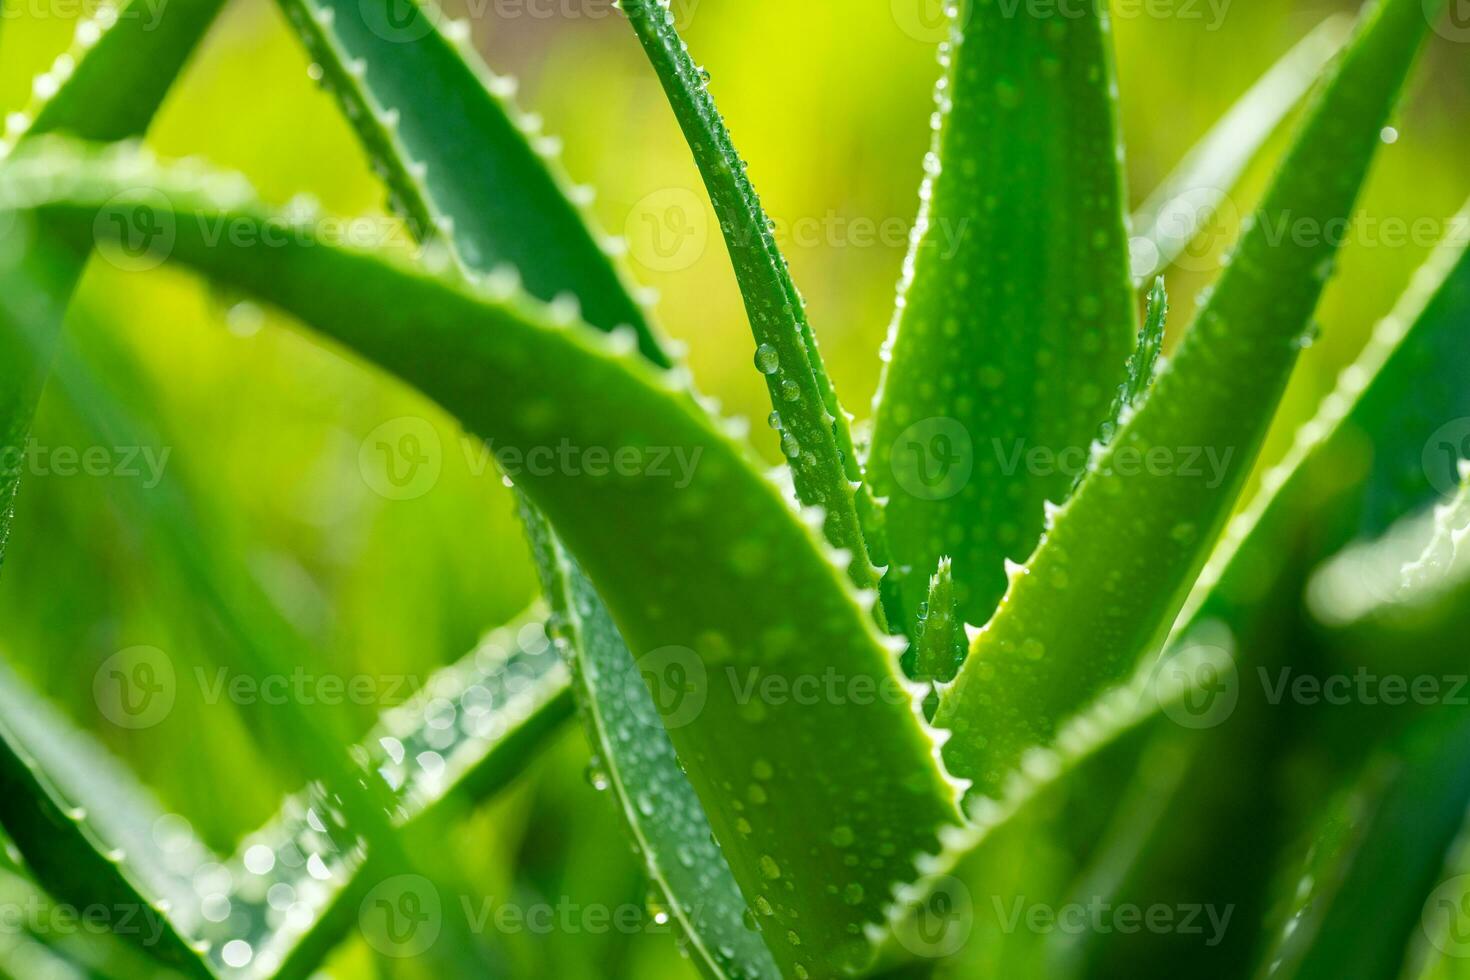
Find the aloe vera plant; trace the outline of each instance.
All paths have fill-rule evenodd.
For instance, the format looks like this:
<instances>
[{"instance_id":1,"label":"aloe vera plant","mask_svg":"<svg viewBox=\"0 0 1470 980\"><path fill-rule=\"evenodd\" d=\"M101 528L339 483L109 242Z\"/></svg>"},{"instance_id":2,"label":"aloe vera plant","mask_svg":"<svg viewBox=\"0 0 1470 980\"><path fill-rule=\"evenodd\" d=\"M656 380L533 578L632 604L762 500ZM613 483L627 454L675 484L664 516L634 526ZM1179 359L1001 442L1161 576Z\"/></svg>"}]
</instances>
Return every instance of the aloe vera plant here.
<instances>
[{"instance_id":1,"label":"aloe vera plant","mask_svg":"<svg viewBox=\"0 0 1470 980\"><path fill-rule=\"evenodd\" d=\"M1076 794L1090 821L1112 819L1083 882L1174 882L1262 911L1201 951L1176 943L1140 950L1102 930L1036 962L1080 977L1129 961L1158 971L1392 977L1425 961L1413 929L1423 907L1456 881L1453 849L1470 798L1459 751L1465 722L1450 705L1371 716L1351 752L1323 767L1332 808L1297 806L1271 844L1231 867L1176 832L1182 820L1228 833L1232 811L1198 793L1220 758L1263 766L1262 740L1308 754L1321 746L1302 731L1331 723L1250 703L1229 726L1209 715L1221 690L1235 695L1253 670L1387 662L1405 645L1454 650L1466 576L1465 240L1450 236L1287 459L1241 501L1331 275L1349 221L1438 3L1381 0L1345 24L1330 19L1284 57L1138 210L1132 235L1108 5L962 2L948 9L918 216L903 269L870 427L854 426L816 341L823 325L808 309L725 119L668 0L621 1L707 191L750 324L785 476L766 473L744 422L698 390L557 157L560 145L435 7L391 0L280 0L283 13L358 139L414 249L346 247L300 202L273 207L242 176L195 160L161 161L135 143L212 20L216 5L189 0L142 25L142 0L106 10L34 87L38 104L11 119L0 165L0 544L26 500L20 452L47 377L95 432L140 426L97 376L118 362L87 366L58 352L71 294L93 249L127 269L169 264L271 305L360 365L396 377L454 416L512 484L544 601L387 713L357 746L298 704L260 717L281 753L307 762L307 785L225 859L175 827L137 782L16 675L0 676L0 824L13 844L7 884L60 902L135 910L148 928L72 948L37 925L0 954L57 972L172 970L190 976L308 976L355 930L382 959L422 958L428 970L509 974L507 950L449 907L430 912L382 887L460 871L439 846L457 817L528 767L575 703L593 762L591 781L609 791L661 915L698 971L714 977L970 974L998 961L969 934L993 891L988 848L1021 812L1105 772L1114 794ZM259 673L312 657L281 612L211 549L175 482L125 504ZM1171 268L1285 118L1304 102L1290 145L1217 279L1166 355ZM1307 514L1344 447L1371 445L1373 460ZM596 447L603 465L520 466L559 447ZM1454 916L1421 915L1434 948L1458 943ZM1447 437L1447 455L1420 468L1420 448Z\"/></svg>"}]
</instances>

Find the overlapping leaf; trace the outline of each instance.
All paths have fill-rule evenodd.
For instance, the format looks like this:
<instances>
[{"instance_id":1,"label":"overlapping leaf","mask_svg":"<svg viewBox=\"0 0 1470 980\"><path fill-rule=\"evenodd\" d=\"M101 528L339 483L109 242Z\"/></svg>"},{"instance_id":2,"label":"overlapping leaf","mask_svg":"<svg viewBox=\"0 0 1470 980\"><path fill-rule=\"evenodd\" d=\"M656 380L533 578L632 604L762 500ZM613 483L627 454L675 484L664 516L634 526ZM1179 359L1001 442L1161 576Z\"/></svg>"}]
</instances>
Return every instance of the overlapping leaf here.
<instances>
[{"instance_id":1,"label":"overlapping leaf","mask_svg":"<svg viewBox=\"0 0 1470 980\"><path fill-rule=\"evenodd\" d=\"M526 121L509 128L511 79L488 77L470 50L447 41L429 8L408 7L406 27L385 32L387 6L287 4L287 11L332 78L332 85L413 231L442 245L468 274L521 278L520 267L533 266L523 283L532 294L548 301L576 297L589 323L606 330L635 323L641 352L658 366L672 363L656 333L633 301L609 296L624 284L609 275L612 264L574 208L564 199L549 204L545 199L560 194L562 182L551 169L551 138L536 135ZM626 738L629 717L657 719L657 710L607 609L536 510L528 503L522 507L541 577L554 606L559 633L570 648L590 740L623 804L623 813L648 869L704 967L716 975L768 975L774 968L758 934L746 927L743 900L719 849L712 844L708 822L665 735L637 728L647 739ZM446 102L494 124L466 133L457 113L444 113ZM542 224L540 207L551 207L551 232L526 238L521 229ZM529 196L493 191L528 183L536 191ZM631 804L634 797L653 803L651 813ZM606 683L632 675L638 686ZM481 206L488 194L495 206Z\"/></svg>"},{"instance_id":2,"label":"overlapping leaf","mask_svg":"<svg viewBox=\"0 0 1470 980\"><path fill-rule=\"evenodd\" d=\"M886 554L870 490L862 483L847 416L826 371L800 295L776 243L773 230L707 86L708 74L694 61L678 32L668 4L659 0L625 0L621 5L661 82L707 188L728 247L757 345L754 362L765 378L773 409L770 422L780 432L780 446L790 465L796 495L803 505L823 508L825 533L834 545L854 552L848 573L860 588L877 588L878 576L872 562L885 563Z\"/></svg>"},{"instance_id":3,"label":"overlapping leaf","mask_svg":"<svg viewBox=\"0 0 1470 980\"><path fill-rule=\"evenodd\" d=\"M938 849L939 830L955 818L954 801L891 653L837 564L719 425L692 405L678 377L659 373L634 353L631 334L607 338L566 322L558 329L554 311L509 292L498 296L366 255L327 247L289 217L255 210L245 189L184 172L160 173L134 156L101 159L53 146L12 162L2 176L8 199L88 245L105 205L125 186L148 186L170 201L171 256L228 285L262 296L429 393L476 432L523 453L556 440L687 461L683 472L645 467L589 477L562 472L525 474L520 485L551 521L599 590L645 670L677 665L688 683L660 706L666 719L700 701L690 720L670 732L737 879L761 916L780 962L823 970L862 966L871 954L863 929L882 920L895 887L915 877L915 862ZM254 232L217 243L205 230L221 217ZM850 841L884 841L876 856L854 861ZM838 693L813 699L798 693L819 679Z\"/></svg>"},{"instance_id":4,"label":"overlapping leaf","mask_svg":"<svg viewBox=\"0 0 1470 980\"><path fill-rule=\"evenodd\" d=\"M1427 27L1421 3L1389 0L1366 11L1361 29L1317 101L1288 158L1215 289L1141 408L1127 419L1116 439L1088 463L1088 473L1026 565L1014 568L1005 602L975 644L953 687L944 694L935 722L955 731L945 757L957 774L975 779L980 793L1000 797L1026 751L1052 743L1062 721L1131 672L1142 654L1159 646L1230 510L1302 345L1313 309L1332 268L1336 244L1327 236L1303 236L1299 230L1348 217L1386 119Z\"/></svg>"}]
</instances>

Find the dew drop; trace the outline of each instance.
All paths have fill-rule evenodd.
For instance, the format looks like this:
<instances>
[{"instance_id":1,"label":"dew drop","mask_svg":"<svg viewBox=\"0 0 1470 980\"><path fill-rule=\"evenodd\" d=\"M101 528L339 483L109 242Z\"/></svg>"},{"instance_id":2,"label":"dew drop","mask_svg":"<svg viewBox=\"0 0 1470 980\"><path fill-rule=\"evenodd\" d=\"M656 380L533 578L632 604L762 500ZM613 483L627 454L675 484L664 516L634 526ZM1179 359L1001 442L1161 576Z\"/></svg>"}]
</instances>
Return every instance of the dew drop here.
<instances>
[{"instance_id":1,"label":"dew drop","mask_svg":"<svg viewBox=\"0 0 1470 980\"><path fill-rule=\"evenodd\" d=\"M769 376L775 374L779 369L779 355L776 349L770 344L760 344L755 354L755 365L761 373Z\"/></svg>"}]
</instances>

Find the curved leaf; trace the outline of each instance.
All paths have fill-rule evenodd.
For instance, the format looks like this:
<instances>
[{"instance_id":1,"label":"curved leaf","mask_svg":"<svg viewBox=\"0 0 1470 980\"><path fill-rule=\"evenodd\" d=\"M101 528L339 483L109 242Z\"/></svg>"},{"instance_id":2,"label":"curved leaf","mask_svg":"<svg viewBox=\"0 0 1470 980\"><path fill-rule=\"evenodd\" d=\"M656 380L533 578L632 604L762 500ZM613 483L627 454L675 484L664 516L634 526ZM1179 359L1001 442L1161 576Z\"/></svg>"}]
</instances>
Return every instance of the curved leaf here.
<instances>
[{"instance_id":1,"label":"curved leaf","mask_svg":"<svg viewBox=\"0 0 1470 980\"><path fill-rule=\"evenodd\" d=\"M94 234L111 234L98 212L123 189L145 187L169 225L170 255L215 279L269 300L426 391L483 437L524 456L559 444L606 449L610 459L683 459L690 466L678 476L661 466L623 466L590 476L561 467L528 467L517 478L530 499L545 512L600 592L645 671L674 665L691 685L658 705L732 869L774 942L778 962L820 971L864 966L872 952L863 928L884 921L895 887L913 880L922 855L939 850L939 830L957 819L953 789L934 760L934 744L863 601L845 584L843 569L724 430L686 398L683 377L658 372L635 353L630 334L604 338L529 300L423 274L370 255L327 247L295 216L269 216L249 205L244 187L184 171L161 173L135 156L94 157L50 146L0 170L0 204L34 209L83 248ZM853 867L848 839L885 841L877 856ZM810 698L797 694L816 682L837 693ZM216 238L208 232L222 220L242 233Z\"/></svg>"},{"instance_id":2,"label":"curved leaf","mask_svg":"<svg viewBox=\"0 0 1470 980\"><path fill-rule=\"evenodd\" d=\"M483 274L504 264L522 279L527 292L548 301L565 292L577 297L584 321L607 331L624 324L637 332L640 350L654 363L668 367L670 360L645 308L634 299L631 284L611 256L617 246L590 233L588 216L572 200L587 193L572 186L556 164L559 140L540 134L540 119L513 107L514 78L490 74L469 42L467 22L448 22L428 0L279 0L290 21L323 71L323 83L337 98L390 192L390 203L420 240L440 238L450 246L450 256L470 274Z\"/></svg>"},{"instance_id":3,"label":"curved leaf","mask_svg":"<svg viewBox=\"0 0 1470 980\"><path fill-rule=\"evenodd\" d=\"M488 635L461 661L434 674L412 700L385 713L359 751L390 788L395 805L394 826L400 832L432 821L460 793L479 800L494 794L522 769L532 750L572 712L567 670L541 628L544 613L534 609ZM232 886L226 894L234 913L226 923L204 927L217 944L234 938L250 944L258 963L276 963L269 976L309 976L342 937L358 925L360 904L372 885L394 869L333 814L338 812L319 783L286 799L276 817L243 840L237 853L225 864ZM280 909L282 887L292 899L289 915Z\"/></svg>"},{"instance_id":4,"label":"curved leaf","mask_svg":"<svg viewBox=\"0 0 1470 980\"><path fill-rule=\"evenodd\" d=\"M387 4L315 6L291 1L286 7L311 49L332 74L332 85L417 235L431 232L436 225L453 231L438 237L470 274L492 272L495 261L534 265L536 271L524 284L544 301L573 294L593 325L612 330L629 307L606 301L608 260L565 200L551 207L554 234L528 242L521 228L542 223L535 199L559 193L541 137L531 147L523 130L497 124L465 132L460 115L501 120L507 115L508 79L484 79L472 52L462 43L458 52L433 23L432 8L407 7L406 27L385 33ZM652 747L617 737L630 715L657 719L657 711L606 608L533 507L521 507L545 589L555 604L563 638L571 644L580 676L583 712L594 754L601 756L625 805L633 795L656 803L651 814L627 804L622 810L651 874L701 962L714 975L768 975L774 968L759 936L744 927L744 902L719 849L711 843L709 824L665 735L647 732ZM651 327L639 319L639 348L654 364L672 363ZM639 687L594 683L599 676L623 677L630 670ZM525 198L517 186L528 181L538 192ZM445 112L444 106L470 106L469 113ZM618 726L599 723L605 716L625 719ZM496 200L494 209L479 206L487 194Z\"/></svg>"},{"instance_id":5,"label":"curved leaf","mask_svg":"<svg viewBox=\"0 0 1470 980\"><path fill-rule=\"evenodd\" d=\"M204 920L187 874L207 858L202 845L185 830L171 837L178 846L159 846L162 811L123 767L36 697L9 669L0 665L0 812L7 834L24 856L27 868L56 895L105 912L110 929L187 976L210 978L214 973L204 956L208 945L197 939Z\"/></svg>"},{"instance_id":6,"label":"curved leaf","mask_svg":"<svg viewBox=\"0 0 1470 980\"><path fill-rule=\"evenodd\" d=\"M52 727L40 707L25 715L23 692L17 686L12 708L0 723L0 771L6 784L2 823L45 887L63 900L102 901L115 910L127 910L147 929L127 930L127 938L189 975L207 977L213 973L198 946L185 937L197 911L186 905L171 910L167 903L180 897L161 870L167 865L136 861L140 841L126 831L127 821L98 827L79 806L85 780L57 783L64 769L41 768L71 764L67 757L35 755L63 742L51 731L22 730L27 720L46 729ZM42 101L7 125L7 139L0 143L0 158L10 151L12 143L34 133L63 129L97 140L140 135L220 7L218 0L185 0L148 29L148 18L124 16L132 7L108 8L78 24L75 44L32 89ZM64 300L80 275L81 263L61 261L44 241L29 251L14 249L25 229L10 229L10 246L0 268L6 283L0 303L0 352L6 365L0 393L0 561L3 557L19 475L19 456L12 451L23 443L61 325ZM109 810L105 800L98 800L97 815Z\"/></svg>"}]
</instances>

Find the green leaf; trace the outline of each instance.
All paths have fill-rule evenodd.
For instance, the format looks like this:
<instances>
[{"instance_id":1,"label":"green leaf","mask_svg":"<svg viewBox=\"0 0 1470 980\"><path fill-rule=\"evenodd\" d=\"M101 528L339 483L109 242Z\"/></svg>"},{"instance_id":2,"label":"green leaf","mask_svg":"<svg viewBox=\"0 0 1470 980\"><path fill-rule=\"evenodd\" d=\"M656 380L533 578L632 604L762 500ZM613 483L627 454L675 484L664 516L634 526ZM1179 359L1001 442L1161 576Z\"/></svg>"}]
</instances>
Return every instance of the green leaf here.
<instances>
[{"instance_id":1,"label":"green leaf","mask_svg":"<svg viewBox=\"0 0 1470 980\"><path fill-rule=\"evenodd\" d=\"M1470 212L1464 211L1451 221L1452 232L1419 270L1391 313L1379 323L1360 356L1345 371L1315 417L1299 430L1294 447L1284 460L1265 475L1258 497L1237 517L1203 573L1180 621L1196 623L1212 616L1232 622L1273 589L1279 553L1287 547L1304 520L1313 526L1306 562L1315 564L1358 539L1360 544L1344 552L1343 560L1378 541L1390 547L1381 529L1396 524L1410 531L1411 540L1399 563L1417 558L1428 540L1422 508L1454 488L1454 420L1470 416L1470 392L1463 383L1464 365L1470 358L1470 253L1462 230ZM1349 608L1370 609L1384 593L1363 594L1356 589L1328 589L1331 564L1316 572L1306 592L1310 608L1327 623L1346 623L1357 616Z\"/></svg>"},{"instance_id":2,"label":"green leaf","mask_svg":"<svg viewBox=\"0 0 1470 980\"><path fill-rule=\"evenodd\" d=\"M935 574L931 577L927 599L917 610L914 641L905 655L906 673L920 683L947 683L953 680L964 658L968 642L963 623L959 618L953 583L951 561L946 557L941 559ZM930 717L937 706L937 695L932 692L925 697L925 715Z\"/></svg>"},{"instance_id":3,"label":"green leaf","mask_svg":"<svg viewBox=\"0 0 1470 980\"><path fill-rule=\"evenodd\" d=\"M955 731L945 757L955 773L975 779L978 793L1001 797L1026 751L1051 745L1062 722L1132 672L1142 655L1159 647L1234 502L1309 329L1309 319L1332 268L1336 245L1331 236L1299 233L1349 216L1379 136L1428 25L1418 0L1388 0L1365 13L1362 28L1317 100L1301 133L1221 279L1141 407L1123 426L1116 440L1089 462L1089 472L1028 562L1013 569L1006 598L942 700L935 723ZM1184 455L1211 464L1184 466Z\"/></svg>"},{"instance_id":4,"label":"green leaf","mask_svg":"<svg viewBox=\"0 0 1470 980\"><path fill-rule=\"evenodd\" d=\"M631 284L611 256L617 245L590 233L590 216L574 201L591 191L574 187L558 167L559 140L540 133L540 118L514 108L515 79L490 73L469 41L468 22L448 22L429 1L403 0L279 0L284 12L323 72L323 85L335 95L390 192L390 204L420 240L439 238L449 244L452 259L470 274L484 274L502 265L521 278L528 292L548 302L564 292L577 297L584 321L607 331L624 324L637 332L640 350L656 365L671 364L646 309L632 298Z\"/></svg>"},{"instance_id":5,"label":"green leaf","mask_svg":"<svg viewBox=\"0 0 1470 980\"><path fill-rule=\"evenodd\" d=\"M0 204L34 209L81 247L111 230L98 213L123 187L147 187L172 205L158 212L171 230L171 256L222 283L270 301L429 393L479 435L520 454L560 442L684 461L684 468L626 467L594 478L530 466L518 479L530 499L544 511L603 597L634 653L678 663L695 683L685 696L659 705L666 719L702 700L693 717L670 733L742 890L755 906L783 968L821 972L866 965L872 950L864 928L886 921L895 888L913 880L925 855L938 851L940 830L957 819L953 788L934 761L935 750L887 644L870 619L871 598L856 595L845 582L842 563L798 517L727 430L688 399L684 375L659 371L637 354L632 334L600 335L494 281L482 288L321 243L297 215L269 216L251 205L245 188L185 170L162 172L134 156L99 157L53 145L0 170ZM866 863L850 867L847 836L891 842ZM818 682L837 684L838 695L809 700L769 693ZM208 232L222 220L243 233L218 239Z\"/></svg>"},{"instance_id":6,"label":"green leaf","mask_svg":"<svg viewBox=\"0 0 1470 980\"><path fill-rule=\"evenodd\" d=\"M125 819L99 826L112 804L99 797L91 818L80 807L90 779L106 779L97 758L74 760L58 753L65 741L24 726L48 726L51 721L37 705L28 714L24 692L16 686L0 730L0 777L6 782L2 823L43 884L62 900L101 901L113 909L128 910L145 929L124 932L146 951L191 976L213 975L200 950L185 938L191 910L158 905L179 896L161 871L166 865L137 860L139 841ZM218 9L217 0L185 0L156 23L142 17L128 17L132 3L80 22L74 49L32 87L44 100L26 113L29 120L6 128L19 139L35 132L63 129L91 138L106 139L140 135ZM64 300L80 275L81 263L59 262L47 243L15 252L27 229L11 228L4 301L0 305L0 352L8 369L0 394L0 560L3 553L19 478L19 455L61 325ZM119 802L118 815L137 809ZM11 150L9 141L0 146L0 157ZM68 765L83 766L80 775Z\"/></svg>"},{"instance_id":7,"label":"green leaf","mask_svg":"<svg viewBox=\"0 0 1470 980\"><path fill-rule=\"evenodd\" d=\"M168 90L221 6L222 0L182 0L171 5L168 15L157 19L137 15L143 0L131 0L117 8L107 7L78 24L73 48L31 86L38 101L6 125L6 139L0 139L0 159L31 135L62 130L85 139L104 141L141 136ZM33 314L47 300L39 294L24 302L28 336L26 354L9 346L20 341L19 332L0 328L0 352L9 368L0 391L0 534L0 561L4 553L19 476L16 452L23 444L60 328L60 317L48 325ZM54 295L68 295L80 274L80 266L69 273L56 269L34 270L50 279ZM28 355L32 345L42 352L38 359Z\"/></svg>"},{"instance_id":8,"label":"green leaf","mask_svg":"<svg viewBox=\"0 0 1470 980\"><path fill-rule=\"evenodd\" d=\"M1446 863L1462 832L1470 802L1470 720L1461 706L1436 706L1391 747L1370 762L1353 793L1326 821L1289 890L1290 900L1280 920L1280 932L1258 975L1287 980L1390 980L1405 975L1406 952L1421 927L1432 941L1458 943L1460 937L1436 934L1430 930L1458 928L1463 916L1464 882L1458 879L1443 882Z\"/></svg>"},{"instance_id":9,"label":"green leaf","mask_svg":"<svg viewBox=\"0 0 1470 980\"><path fill-rule=\"evenodd\" d=\"M483 800L515 777L572 709L566 670L539 628L540 616L531 613L491 635L459 663L436 674L412 701L386 713L357 755L382 776L395 810L393 826L399 830L425 823L456 794ZM383 835L345 816L343 802L318 784L286 802L281 818L249 837L221 880L219 894L230 902L233 914L221 924L201 919L191 876L218 860L196 849L183 861L148 863L159 868L177 866L184 894L195 914L190 936L209 943L210 958L219 974L244 977L272 975L278 966L287 975L306 976L356 922L357 903L371 881L396 874L397 847L388 854L364 838ZM189 542L211 540L190 518L189 500L180 496L178 467L172 467L164 481L141 495L124 494L123 499L181 569L181 578L231 635L252 623L247 638L232 636L249 663L260 643L283 644L301 658L300 640L263 597L229 573L226 563ZM56 366L55 381L98 444L147 445L157 442L105 390L86 365L64 357ZM274 883L289 884L300 903L297 913L285 917L268 905L267 892ZM229 969L222 958L227 942L247 942L252 952L248 969ZM262 845L272 848L268 871L259 872L261 857L246 861L246 850ZM115 356L108 365L114 375L128 376L127 362ZM316 854L320 864L304 869L302 856Z\"/></svg>"},{"instance_id":10,"label":"green leaf","mask_svg":"<svg viewBox=\"0 0 1470 980\"><path fill-rule=\"evenodd\" d=\"M476 801L490 797L520 772L539 746L572 712L567 670L543 630L544 612L536 608L489 634L459 662L434 674L413 700L387 711L357 750L390 788L395 805L394 826L401 834L436 822L458 797ZM273 976L308 976L345 934L358 927L361 902L372 886L396 870L371 848L367 848L318 783L286 799L276 817L243 840L238 851L226 864L233 886L227 894L234 912L226 924L205 926L205 932L217 945L232 938L246 941L255 952L255 962L279 964ZM271 903L271 890L283 884L299 905L295 914L283 917Z\"/></svg>"},{"instance_id":11,"label":"green leaf","mask_svg":"<svg viewBox=\"0 0 1470 980\"><path fill-rule=\"evenodd\" d=\"M215 975L204 956L207 947L196 939L202 921L198 901L184 873L202 859L202 846L184 831L178 850L160 848L155 833L162 811L142 793L125 769L38 699L7 667L0 666L0 822L25 859L27 868L55 895L108 911L110 929L187 976L208 978Z\"/></svg>"},{"instance_id":12,"label":"green leaf","mask_svg":"<svg viewBox=\"0 0 1470 980\"><path fill-rule=\"evenodd\" d=\"M332 84L416 234L444 227L451 255L471 274L491 273L495 262L535 266L524 284L544 301L568 294L579 297L592 324L613 330L627 309L608 309L606 295L620 284L606 281L609 261L560 192L561 183L547 168L542 137L533 152L522 129L505 127L508 79L486 79L466 45L458 52L431 23L435 19L409 4L406 28L385 32L384 7L343 3L321 8L289 2L286 8L319 61L330 68ZM773 975L775 970L761 937L744 926L745 903L718 848L713 844L708 821L676 758L631 655L601 601L533 507L522 506L542 578L579 666L581 700L592 746L613 778L634 840L694 952L712 975ZM543 223L534 203L518 191L527 180L550 206L557 232L540 242L528 241L521 230ZM640 320L640 348L655 364L671 364L656 335ZM659 728L640 741L616 738L637 718L652 718ZM466 132L460 119L465 115L490 117L496 124ZM638 686L609 688L597 679L630 674ZM656 811L647 815L629 802L635 797L656 803ZM444 105L469 106L468 111L445 113Z\"/></svg>"},{"instance_id":13,"label":"green leaf","mask_svg":"<svg viewBox=\"0 0 1470 980\"><path fill-rule=\"evenodd\" d=\"M746 924L746 902L715 838L699 799L682 772L675 749L641 674L602 601L539 516L531 512L525 521L544 577L543 588L555 612L556 633L576 650L574 683L594 753L593 767L599 782L612 790L631 830L649 875L669 901L669 907L703 973L716 977L777 977L781 976L756 923Z\"/></svg>"},{"instance_id":14,"label":"green leaf","mask_svg":"<svg viewBox=\"0 0 1470 980\"><path fill-rule=\"evenodd\" d=\"M1163 278L1159 277L1149 293L1147 313L1134 350L1128 361L1126 379L1119 387L1108 417L1101 430L1101 441L1106 444L1112 440L1124 418L1138 408L1154 381L1161 356L1169 307Z\"/></svg>"},{"instance_id":15,"label":"green leaf","mask_svg":"<svg viewBox=\"0 0 1470 980\"><path fill-rule=\"evenodd\" d=\"M771 422L780 434L781 449L790 464L796 495L803 505L823 508L825 533L835 546L855 553L848 572L856 586L875 589L879 578L872 562L886 562L870 491L862 482L848 420L826 371L800 295L776 243L772 227L707 87L708 73L695 64L667 6L658 0L624 0L621 6L653 66L691 150L719 219L756 341L755 364L765 379L773 408Z\"/></svg>"},{"instance_id":16,"label":"green leaf","mask_svg":"<svg viewBox=\"0 0 1470 980\"><path fill-rule=\"evenodd\" d=\"M1380 538L1353 544L1322 565L1309 585L1309 603L1318 621L1338 629L1419 633L1424 618L1434 619L1441 608L1453 602L1470 581L1470 549L1465 542L1470 521L1470 494L1462 474L1462 488L1453 500L1401 520ZM1450 652L1442 649L1429 656L1447 660ZM1470 475L1470 463L1462 463L1462 471Z\"/></svg>"},{"instance_id":17,"label":"green leaf","mask_svg":"<svg viewBox=\"0 0 1470 980\"><path fill-rule=\"evenodd\" d=\"M893 570L910 614L923 599L928 578L942 554L952 555L957 601L964 622L988 621L1006 587L1005 561L1029 555L1042 533L1044 502L1065 499L1076 473L1060 465L1041 475L1029 473L1025 454L1039 450L1079 464L1105 416L1132 344L1137 318L1125 223L1121 157L1107 16L1091 2L1045 13L974 1L959 5L960 23L941 57L947 68L936 89L940 126L926 164L921 210L887 348L890 354L879 395L867 476L885 507Z\"/></svg>"},{"instance_id":18,"label":"green leaf","mask_svg":"<svg viewBox=\"0 0 1470 980\"><path fill-rule=\"evenodd\" d=\"M1347 39L1352 18L1339 14L1328 17L1288 52L1239 99L1133 214L1131 225L1137 231L1131 243L1134 276L1141 284L1162 273L1184 253L1217 213L1230 187L1234 186L1293 109L1299 105L1325 67Z\"/></svg>"},{"instance_id":19,"label":"green leaf","mask_svg":"<svg viewBox=\"0 0 1470 980\"><path fill-rule=\"evenodd\" d=\"M1378 658L1345 642L1368 632L1362 623L1325 641L1320 631L1301 622L1302 591L1314 605L1323 586L1306 587L1314 565L1359 532L1372 488L1386 479L1402 483L1403 459L1417 459L1443 419L1463 415L1463 362L1453 352L1465 343L1470 278L1464 237L1453 233L1423 267L1314 419L1302 426L1288 458L1267 474L1257 498L1235 519L1181 615L1160 672L1169 672L1210 624L1227 627L1234 639L1235 674L1243 680L1268 672L1339 672L1366 663L1371 670L1404 675L1437 658L1426 670L1460 670L1447 664L1466 625L1414 617L1412 632L1384 631ZM1242 686L1225 723L1194 731L1158 719L1154 750L1190 751L1197 760L1144 851L1127 871L1128 895L1109 895L1116 901L1178 901L1235 907L1235 923L1257 919L1279 851L1303 830L1293 808L1305 735L1325 720L1310 707L1269 702L1255 686ZM1099 952L1093 975L1107 976L1124 966L1142 976L1172 976L1183 953L1196 968L1237 976L1258 955L1253 934L1232 928L1221 943L1204 949L1181 934L1095 937ZM1423 551L1422 514L1405 518L1416 531L1411 549L1386 568L1396 591L1401 565ZM1334 743L1328 772L1347 779L1359 758L1352 748ZM1400 499L1417 500L1439 492L1422 470ZM1364 566L1337 580L1362 585ZM1404 401L1418 406L1411 415L1390 409ZM1136 782L1150 784L1147 765L1140 765Z\"/></svg>"}]
</instances>

